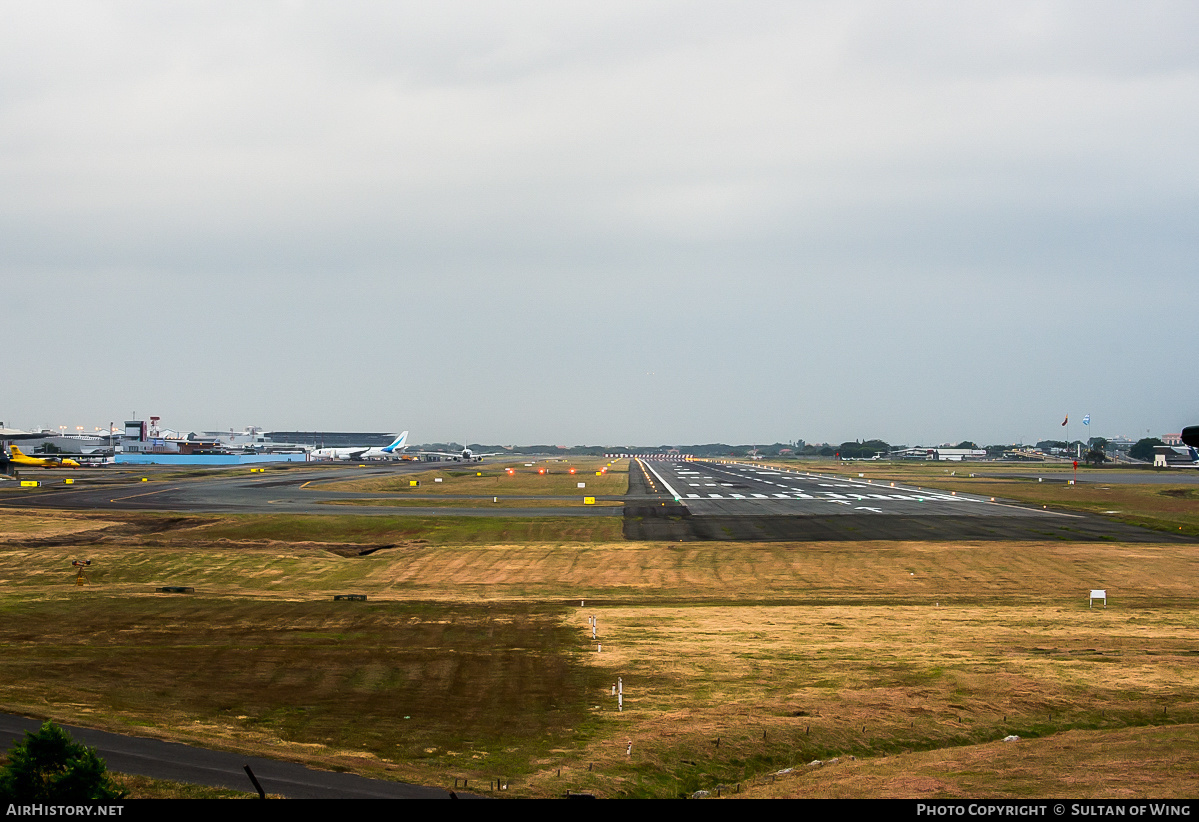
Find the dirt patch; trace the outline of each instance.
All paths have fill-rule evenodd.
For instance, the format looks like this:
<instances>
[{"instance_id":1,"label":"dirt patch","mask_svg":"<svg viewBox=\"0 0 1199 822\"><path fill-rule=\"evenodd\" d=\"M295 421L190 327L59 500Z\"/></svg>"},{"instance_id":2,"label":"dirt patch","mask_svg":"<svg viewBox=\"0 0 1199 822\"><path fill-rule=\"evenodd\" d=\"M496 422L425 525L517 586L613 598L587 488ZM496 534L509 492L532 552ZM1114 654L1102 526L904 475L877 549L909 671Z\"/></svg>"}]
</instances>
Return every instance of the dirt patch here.
<instances>
[{"instance_id":1,"label":"dirt patch","mask_svg":"<svg viewBox=\"0 0 1199 822\"><path fill-rule=\"evenodd\" d=\"M401 550L427 547L429 544L427 540L412 540L398 543L357 545L337 544L320 544L316 543L308 544L304 547L311 547L318 548L343 557L349 557L368 556L384 550Z\"/></svg>"},{"instance_id":2,"label":"dirt patch","mask_svg":"<svg viewBox=\"0 0 1199 822\"><path fill-rule=\"evenodd\" d=\"M1199 489L1185 488L1172 488L1159 491L1159 495L1180 499L1199 499Z\"/></svg>"}]
</instances>

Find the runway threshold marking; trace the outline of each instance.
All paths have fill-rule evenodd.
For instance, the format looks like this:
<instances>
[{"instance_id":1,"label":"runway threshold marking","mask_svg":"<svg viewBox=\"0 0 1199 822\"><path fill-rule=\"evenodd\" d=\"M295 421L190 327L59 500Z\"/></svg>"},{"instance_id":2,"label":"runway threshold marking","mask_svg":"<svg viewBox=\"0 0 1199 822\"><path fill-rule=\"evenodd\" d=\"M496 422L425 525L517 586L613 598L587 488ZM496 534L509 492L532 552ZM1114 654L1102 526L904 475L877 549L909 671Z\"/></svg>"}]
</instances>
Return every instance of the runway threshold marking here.
<instances>
[{"instance_id":1,"label":"runway threshold marking","mask_svg":"<svg viewBox=\"0 0 1199 822\"><path fill-rule=\"evenodd\" d=\"M676 501L680 501L682 497L648 462L639 459L638 462L648 469L662 484L670 493Z\"/></svg>"}]
</instances>

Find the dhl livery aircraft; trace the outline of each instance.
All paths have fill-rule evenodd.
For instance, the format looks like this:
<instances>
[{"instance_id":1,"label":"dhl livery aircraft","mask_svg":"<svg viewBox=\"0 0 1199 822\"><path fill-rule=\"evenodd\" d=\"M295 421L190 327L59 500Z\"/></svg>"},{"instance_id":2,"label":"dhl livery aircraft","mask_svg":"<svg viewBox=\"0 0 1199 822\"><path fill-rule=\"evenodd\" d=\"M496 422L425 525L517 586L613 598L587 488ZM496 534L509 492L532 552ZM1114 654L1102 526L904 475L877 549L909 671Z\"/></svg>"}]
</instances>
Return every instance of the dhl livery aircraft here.
<instances>
[{"instance_id":1,"label":"dhl livery aircraft","mask_svg":"<svg viewBox=\"0 0 1199 822\"><path fill-rule=\"evenodd\" d=\"M34 467L51 468L70 467L77 468L81 467L80 463L68 458L53 457L49 458L37 458L26 455L15 445L11 445L10 449L11 453L10 461L15 464Z\"/></svg>"}]
</instances>

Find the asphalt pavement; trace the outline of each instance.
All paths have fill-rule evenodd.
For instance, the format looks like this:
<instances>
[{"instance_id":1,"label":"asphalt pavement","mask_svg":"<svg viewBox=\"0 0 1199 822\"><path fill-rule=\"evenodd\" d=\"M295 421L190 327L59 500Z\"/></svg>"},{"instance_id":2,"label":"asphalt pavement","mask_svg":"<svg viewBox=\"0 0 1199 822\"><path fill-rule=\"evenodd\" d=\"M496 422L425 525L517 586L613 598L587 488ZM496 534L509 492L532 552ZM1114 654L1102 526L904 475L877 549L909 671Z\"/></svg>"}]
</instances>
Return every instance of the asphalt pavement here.
<instances>
[{"instance_id":1,"label":"asphalt pavement","mask_svg":"<svg viewBox=\"0 0 1199 822\"><path fill-rule=\"evenodd\" d=\"M929 489L900 483L782 469L758 464L714 461L636 460L630 471L630 491L641 494L640 501L626 503L625 536L632 539L665 540L809 541L880 540L963 540L1064 539L1078 541L1113 539L1136 542L1195 541L1190 538L1150 530L1083 513L1059 511L968 494ZM659 495L655 500L645 496L647 491Z\"/></svg>"}]
</instances>

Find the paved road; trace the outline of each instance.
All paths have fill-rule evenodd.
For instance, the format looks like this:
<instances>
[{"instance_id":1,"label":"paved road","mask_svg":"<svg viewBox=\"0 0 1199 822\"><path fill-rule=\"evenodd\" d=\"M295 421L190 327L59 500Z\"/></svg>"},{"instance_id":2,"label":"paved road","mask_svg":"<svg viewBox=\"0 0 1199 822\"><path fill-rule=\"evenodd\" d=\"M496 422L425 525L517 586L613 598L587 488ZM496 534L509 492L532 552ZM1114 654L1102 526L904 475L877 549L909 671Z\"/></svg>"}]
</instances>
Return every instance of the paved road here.
<instances>
[{"instance_id":1,"label":"paved road","mask_svg":"<svg viewBox=\"0 0 1199 822\"><path fill-rule=\"evenodd\" d=\"M298 764L83 728L63 725L75 741L97 749L111 771L193 784L235 789L253 793L254 789L242 766L249 765L265 792L291 798L328 798L337 799L360 798L449 798L448 792L443 789L366 778L352 774L311 769ZM0 713L0 750L7 750L27 732L37 730L42 721ZM459 792L459 798L478 798Z\"/></svg>"}]
</instances>

